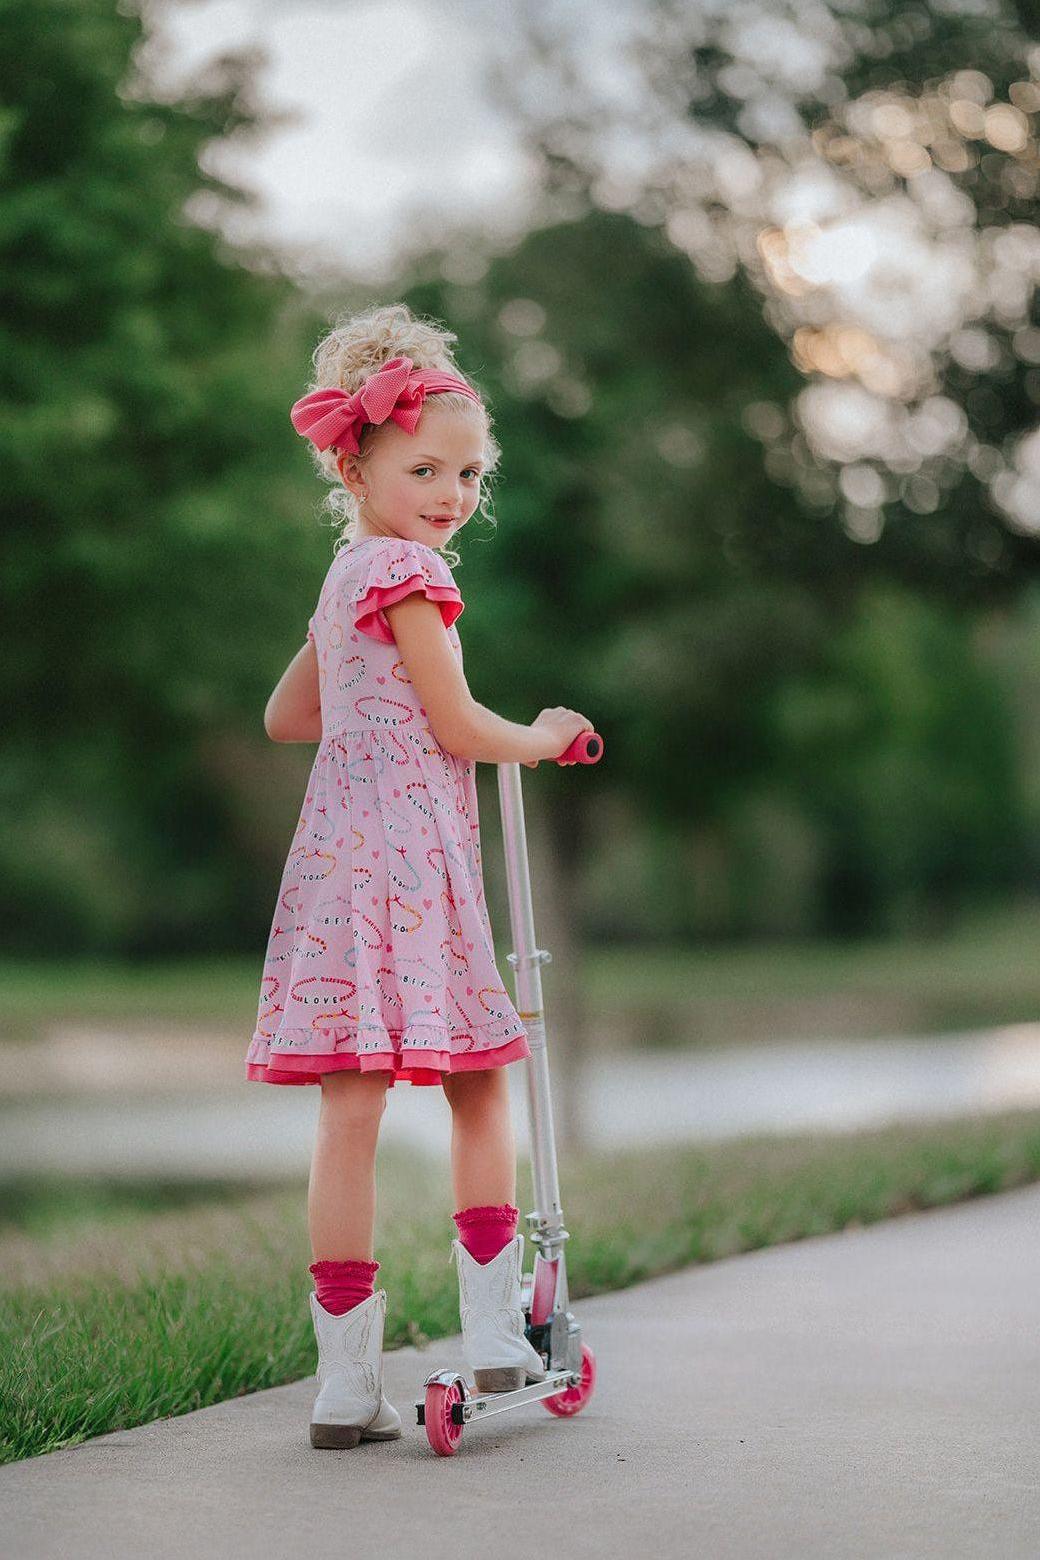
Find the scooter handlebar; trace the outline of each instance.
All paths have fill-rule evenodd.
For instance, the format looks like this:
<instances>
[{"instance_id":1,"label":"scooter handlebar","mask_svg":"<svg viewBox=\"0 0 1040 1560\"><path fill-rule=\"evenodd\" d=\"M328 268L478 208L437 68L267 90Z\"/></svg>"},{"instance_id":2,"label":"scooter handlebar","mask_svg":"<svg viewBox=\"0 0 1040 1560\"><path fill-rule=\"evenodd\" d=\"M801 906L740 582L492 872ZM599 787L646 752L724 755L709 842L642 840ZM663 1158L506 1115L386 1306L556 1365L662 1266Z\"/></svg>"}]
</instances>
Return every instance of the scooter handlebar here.
<instances>
[{"instance_id":1,"label":"scooter handlebar","mask_svg":"<svg viewBox=\"0 0 1040 1560\"><path fill-rule=\"evenodd\" d=\"M603 738L594 731L584 731L578 735L565 751L554 760L558 764L573 762L588 764L598 762L603 752Z\"/></svg>"}]
</instances>

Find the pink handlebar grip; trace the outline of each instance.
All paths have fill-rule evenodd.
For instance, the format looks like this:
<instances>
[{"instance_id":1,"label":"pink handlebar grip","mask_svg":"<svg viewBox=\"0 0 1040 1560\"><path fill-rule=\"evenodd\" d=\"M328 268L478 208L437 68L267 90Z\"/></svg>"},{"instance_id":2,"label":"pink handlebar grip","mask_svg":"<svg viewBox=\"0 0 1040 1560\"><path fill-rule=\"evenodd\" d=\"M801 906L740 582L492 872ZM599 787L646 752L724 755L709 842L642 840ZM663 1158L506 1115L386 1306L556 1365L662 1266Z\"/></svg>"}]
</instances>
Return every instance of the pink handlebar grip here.
<instances>
[{"instance_id":1,"label":"pink handlebar grip","mask_svg":"<svg viewBox=\"0 0 1040 1560\"><path fill-rule=\"evenodd\" d=\"M588 764L598 762L603 752L603 739L596 731L586 731L579 734L563 753L555 759L555 763L576 762Z\"/></svg>"}]
</instances>

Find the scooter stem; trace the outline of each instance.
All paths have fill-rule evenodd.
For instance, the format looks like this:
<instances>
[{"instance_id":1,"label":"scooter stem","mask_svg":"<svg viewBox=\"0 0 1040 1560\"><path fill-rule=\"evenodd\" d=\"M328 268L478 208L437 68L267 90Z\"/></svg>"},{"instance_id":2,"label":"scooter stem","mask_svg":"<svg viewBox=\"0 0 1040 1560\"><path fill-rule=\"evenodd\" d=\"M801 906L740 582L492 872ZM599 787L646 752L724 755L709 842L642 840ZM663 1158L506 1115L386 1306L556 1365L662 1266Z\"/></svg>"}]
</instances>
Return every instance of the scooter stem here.
<instances>
[{"instance_id":1,"label":"scooter stem","mask_svg":"<svg viewBox=\"0 0 1040 1560\"><path fill-rule=\"evenodd\" d=\"M531 1055L526 1064L535 1211L526 1217L531 1229L530 1238L545 1259L552 1260L561 1250L569 1235L564 1227L558 1175L540 971L541 964L551 962L551 952L536 948L526 835L519 763L504 763L497 766L508 898L514 950L507 958L514 970L518 1012L525 1026Z\"/></svg>"}]
</instances>

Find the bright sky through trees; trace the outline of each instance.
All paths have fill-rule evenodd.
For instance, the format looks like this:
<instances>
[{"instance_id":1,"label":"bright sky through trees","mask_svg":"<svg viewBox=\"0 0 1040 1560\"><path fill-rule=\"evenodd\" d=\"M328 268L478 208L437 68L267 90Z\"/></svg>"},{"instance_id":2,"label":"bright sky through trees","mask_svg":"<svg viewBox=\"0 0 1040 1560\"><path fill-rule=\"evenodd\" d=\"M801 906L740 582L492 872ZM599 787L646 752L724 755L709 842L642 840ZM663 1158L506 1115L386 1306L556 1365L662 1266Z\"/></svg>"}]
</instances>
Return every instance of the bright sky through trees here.
<instances>
[{"instance_id":1,"label":"bright sky through trees","mask_svg":"<svg viewBox=\"0 0 1040 1560\"><path fill-rule=\"evenodd\" d=\"M376 279L399 252L431 247L458 227L519 235L538 215L540 171L530 140L541 129L587 171L594 202L662 228L705 280L723 282L743 268L759 287L767 314L807 380L780 441L795 451L794 481L826 506L838 483L848 534L867 544L881 533L884 502L896 495L918 514L941 509L945 493L969 468L1013 528L1040 534L1040 434L1023 427L1017 444L971 423L955 376L1000 374L1005 361L1026 365L1025 388L1033 401L1040 342L1030 314L1040 267L1040 237L1030 214L1039 184L1040 48L1017 48L997 0L964 0L964 13L994 12L991 77L972 59L939 54L921 81L883 80L885 54L940 35L948 7L907 19L897 6L868 26L820 0L699 0L695 3L504 5L473 0L399 0L347 8L319 0L211 0L162 10L154 63L184 78L222 49L258 46L270 57L259 83L271 107L294 115L261 140L211 152L223 174L257 190L263 205L222 217L232 238L255 231L292 248L300 274L337 269ZM860 58L882 63L865 91L856 82ZM771 453L778 481L791 460L779 447ZM194 217L217 220L202 194ZM500 72L497 99L488 67Z\"/></svg>"}]
</instances>

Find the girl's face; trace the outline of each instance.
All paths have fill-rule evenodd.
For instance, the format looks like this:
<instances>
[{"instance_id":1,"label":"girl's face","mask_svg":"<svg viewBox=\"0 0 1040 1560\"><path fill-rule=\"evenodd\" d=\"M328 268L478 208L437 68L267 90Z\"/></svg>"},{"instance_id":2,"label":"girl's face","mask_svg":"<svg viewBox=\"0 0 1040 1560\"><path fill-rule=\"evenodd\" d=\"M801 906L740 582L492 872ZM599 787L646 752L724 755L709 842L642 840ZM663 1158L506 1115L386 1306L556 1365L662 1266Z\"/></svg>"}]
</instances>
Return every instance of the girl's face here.
<instances>
[{"instance_id":1,"label":"girl's face","mask_svg":"<svg viewBox=\"0 0 1040 1560\"><path fill-rule=\"evenodd\" d=\"M380 426L362 463L352 454L342 455L337 463L345 485L359 500L360 523L357 536L392 535L440 548L465 524L479 504L485 432L484 418L476 405L471 412L440 408L427 402L412 435L390 420Z\"/></svg>"}]
</instances>

